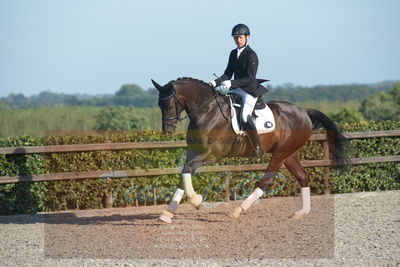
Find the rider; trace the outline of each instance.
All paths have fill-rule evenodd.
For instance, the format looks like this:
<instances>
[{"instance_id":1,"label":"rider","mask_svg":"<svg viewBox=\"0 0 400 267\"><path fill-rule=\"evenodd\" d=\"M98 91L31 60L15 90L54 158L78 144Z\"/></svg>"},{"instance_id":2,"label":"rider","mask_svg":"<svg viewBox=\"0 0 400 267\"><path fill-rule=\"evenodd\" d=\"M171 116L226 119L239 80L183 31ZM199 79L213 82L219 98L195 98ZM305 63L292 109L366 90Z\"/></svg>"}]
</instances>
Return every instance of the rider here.
<instances>
[{"instance_id":1,"label":"rider","mask_svg":"<svg viewBox=\"0 0 400 267\"><path fill-rule=\"evenodd\" d=\"M268 91L268 90L257 81L256 76L258 65L258 58L256 53L252 50L248 44L248 40L250 37L250 29L244 24L238 24L232 28L232 36L238 48L231 50L227 67L223 75L219 78L210 82L210 84L214 87L221 85L227 89L235 89L231 92L241 96L242 102L242 120L244 124L244 129L249 136L256 152L258 158L262 157L264 153L261 145L260 138L258 134L254 123L251 116L258 98ZM230 80L233 74L234 74L234 79Z\"/></svg>"}]
</instances>

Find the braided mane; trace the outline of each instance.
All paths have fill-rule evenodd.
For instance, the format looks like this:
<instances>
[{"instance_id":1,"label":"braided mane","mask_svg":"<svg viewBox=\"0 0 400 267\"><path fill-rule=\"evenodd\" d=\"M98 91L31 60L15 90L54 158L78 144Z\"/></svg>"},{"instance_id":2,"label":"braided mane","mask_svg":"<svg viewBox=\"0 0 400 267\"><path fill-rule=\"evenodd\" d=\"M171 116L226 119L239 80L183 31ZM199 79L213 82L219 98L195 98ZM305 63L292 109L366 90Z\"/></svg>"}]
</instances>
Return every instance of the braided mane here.
<instances>
[{"instance_id":1,"label":"braided mane","mask_svg":"<svg viewBox=\"0 0 400 267\"><path fill-rule=\"evenodd\" d=\"M173 83L180 82L192 82L197 83L210 89L216 94L219 96L227 97L227 95L226 95L220 91L213 87L208 83L201 80L189 77L181 77L176 80L173 80L168 83L168 85L173 86Z\"/></svg>"},{"instance_id":2,"label":"braided mane","mask_svg":"<svg viewBox=\"0 0 400 267\"><path fill-rule=\"evenodd\" d=\"M189 77L181 77L176 80L171 81L168 83L173 83L183 81L183 82L186 81L199 83L208 87L212 88L210 84L198 79L193 78Z\"/></svg>"}]
</instances>

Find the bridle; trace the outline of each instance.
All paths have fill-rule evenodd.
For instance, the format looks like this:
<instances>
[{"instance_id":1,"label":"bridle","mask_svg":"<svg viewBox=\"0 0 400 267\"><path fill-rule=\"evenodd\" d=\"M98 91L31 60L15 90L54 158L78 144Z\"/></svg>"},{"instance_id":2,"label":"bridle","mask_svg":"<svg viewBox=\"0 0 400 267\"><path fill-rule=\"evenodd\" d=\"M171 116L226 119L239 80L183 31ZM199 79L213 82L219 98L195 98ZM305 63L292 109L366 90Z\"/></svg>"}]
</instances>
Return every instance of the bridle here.
<instances>
[{"instance_id":1,"label":"bridle","mask_svg":"<svg viewBox=\"0 0 400 267\"><path fill-rule=\"evenodd\" d=\"M176 122L173 124L168 122L166 123L167 125L173 127L175 130L177 126L176 127L177 122L183 120L182 118L181 120L180 114L178 108L178 104L182 104L181 103L176 95L176 93L174 89L173 89L171 94L169 96L163 97L159 96L159 101L165 101L171 98L172 97L174 98L175 114L173 117L166 118L162 118L162 121L166 122L167 121L175 120Z\"/></svg>"},{"instance_id":2,"label":"bridle","mask_svg":"<svg viewBox=\"0 0 400 267\"><path fill-rule=\"evenodd\" d=\"M216 90L214 88L214 94L200 105L198 106L191 112L187 114L182 118L181 118L179 113L178 106L179 104L183 105L182 104L177 97L175 89L173 87L171 94L165 97L159 97L159 101L165 101L173 97L174 101L175 109L175 115L171 117L166 118L162 118L162 121L167 123L166 124L169 126L174 128L175 130L177 127L177 122L183 121L191 115L198 111L198 109L199 109L206 104L207 104L214 98L215 98L219 108L225 119L228 119L222 112L222 108L218 102L216 97L218 95ZM175 123L170 123L167 121L172 121L170 120L175 120Z\"/></svg>"}]
</instances>

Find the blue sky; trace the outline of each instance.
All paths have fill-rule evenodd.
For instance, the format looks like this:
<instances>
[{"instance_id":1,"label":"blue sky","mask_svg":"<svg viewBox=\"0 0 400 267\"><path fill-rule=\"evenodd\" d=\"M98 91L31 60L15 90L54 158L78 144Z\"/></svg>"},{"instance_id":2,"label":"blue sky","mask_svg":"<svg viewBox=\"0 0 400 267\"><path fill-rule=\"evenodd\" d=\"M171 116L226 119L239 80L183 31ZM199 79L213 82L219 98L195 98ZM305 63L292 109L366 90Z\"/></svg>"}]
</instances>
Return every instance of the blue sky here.
<instances>
[{"instance_id":1,"label":"blue sky","mask_svg":"<svg viewBox=\"0 0 400 267\"><path fill-rule=\"evenodd\" d=\"M214 1L154 0L141 1L129 0L57 0L0 0L0 97L11 93L36 94L45 90L67 93L113 94L124 84L137 84L145 89L151 87L151 77L162 84L182 76L188 76L208 81L214 78L213 73L222 74L226 66L229 53L235 46L230 34L231 28L239 22L249 25L252 35L249 43L257 53L260 61L257 77L271 79L271 85L281 85L287 83L304 86L323 84L366 83L400 79L400 15L400 0L285 0L277 1L255 0L251 1L223 0Z\"/></svg>"}]
</instances>

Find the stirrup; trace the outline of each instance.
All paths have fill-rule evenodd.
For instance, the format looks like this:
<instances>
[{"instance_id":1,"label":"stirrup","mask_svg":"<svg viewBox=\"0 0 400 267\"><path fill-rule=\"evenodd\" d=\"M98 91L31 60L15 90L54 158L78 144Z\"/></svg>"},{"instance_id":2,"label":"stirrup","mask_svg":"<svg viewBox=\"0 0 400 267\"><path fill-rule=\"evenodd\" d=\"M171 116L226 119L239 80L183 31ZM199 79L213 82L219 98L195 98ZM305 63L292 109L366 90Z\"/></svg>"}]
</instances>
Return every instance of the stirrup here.
<instances>
[{"instance_id":1,"label":"stirrup","mask_svg":"<svg viewBox=\"0 0 400 267\"><path fill-rule=\"evenodd\" d=\"M253 148L254 153L255 151L256 156L251 158L250 160L251 162L255 162L259 163L260 162L262 158L265 153L263 149L259 146L257 148Z\"/></svg>"},{"instance_id":2,"label":"stirrup","mask_svg":"<svg viewBox=\"0 0 400 267\"><path fill-rule=\"evenodd\" d=\"M261 146L257 146L255 149L256 154L257 158L261 159L265 153Z\"/></svg>"}]
</instances>

